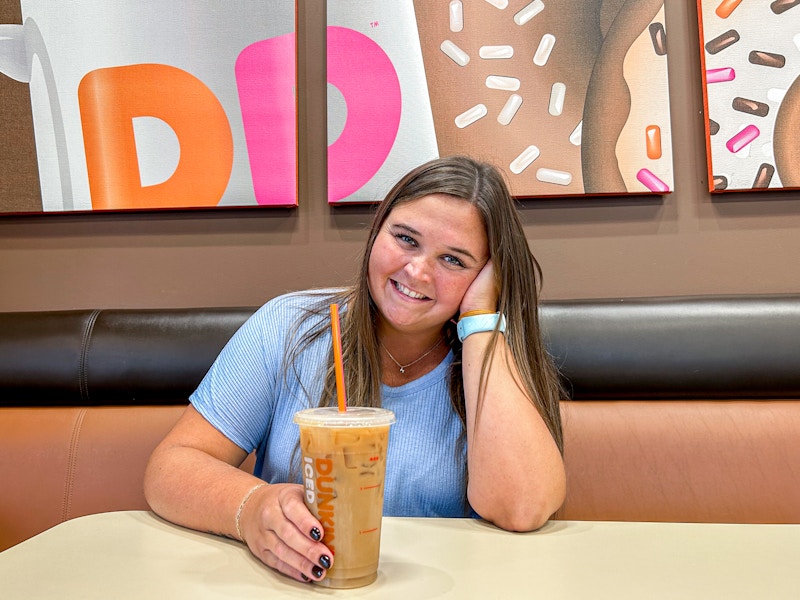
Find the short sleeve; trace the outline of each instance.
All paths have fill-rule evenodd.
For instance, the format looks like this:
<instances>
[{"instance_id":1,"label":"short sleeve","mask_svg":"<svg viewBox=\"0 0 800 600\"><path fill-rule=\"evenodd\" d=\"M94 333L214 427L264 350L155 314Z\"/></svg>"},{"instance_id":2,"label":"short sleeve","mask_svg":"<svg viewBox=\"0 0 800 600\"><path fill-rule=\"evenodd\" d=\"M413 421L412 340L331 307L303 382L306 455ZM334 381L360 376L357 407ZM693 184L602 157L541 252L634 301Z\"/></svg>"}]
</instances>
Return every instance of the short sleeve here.
<instances>
[{"instance_id":1,"label":"short sleeve","mask_svg":"<svg viewBox=\"0 0 800 600\"><path fill-rule=\"evenodd\" d=\"M286 317L279 301L273 300L262 307L243 324L226 345L190 399L191 403L211 424L243 450L250 452L257 447L267 431L276 400L276 393L285 342Z\"/></svg>"}]
</instances>

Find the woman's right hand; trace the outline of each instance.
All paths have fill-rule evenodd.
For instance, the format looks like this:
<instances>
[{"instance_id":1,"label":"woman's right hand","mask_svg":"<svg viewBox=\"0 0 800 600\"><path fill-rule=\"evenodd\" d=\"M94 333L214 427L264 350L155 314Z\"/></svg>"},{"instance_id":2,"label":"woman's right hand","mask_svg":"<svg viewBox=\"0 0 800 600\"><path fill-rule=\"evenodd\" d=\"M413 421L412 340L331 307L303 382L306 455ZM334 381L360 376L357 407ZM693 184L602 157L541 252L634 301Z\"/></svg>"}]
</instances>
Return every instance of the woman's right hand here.
<instances>
[{"instance_id":1,"label":"woman's right hand","mask_svg":"<svg viewBox=\"0 0 800 600\"><path fill-rule=\"evenodd\" d=\"M153 510L162 517L182 526L245 540L252 553L268 566L300 581L321 580L333 562L333 553L320 541L325 532L322 526L305 505L302 486L298 484L268 484L238 468L248 455L208 422L193 406L189 405L181 418L153 452L146 470L144 484L145 497ZM235 517L238 512L238 531Z\"/></svg>"},{"instance_id":2,"label":"woman's right hand","mask_svg":"<svg viewBox=\"0 0 800 600\"><path fill-rule=\"evenodd\" d=\"M302 484L266 484L254 491L241 510L239 525L240 532L251 552L266 565L288 576L300 581L319 580L323 578L333 562L333 553L320 541L324 533L323 527L304 504Z\"/></svg>"}]
</instances>

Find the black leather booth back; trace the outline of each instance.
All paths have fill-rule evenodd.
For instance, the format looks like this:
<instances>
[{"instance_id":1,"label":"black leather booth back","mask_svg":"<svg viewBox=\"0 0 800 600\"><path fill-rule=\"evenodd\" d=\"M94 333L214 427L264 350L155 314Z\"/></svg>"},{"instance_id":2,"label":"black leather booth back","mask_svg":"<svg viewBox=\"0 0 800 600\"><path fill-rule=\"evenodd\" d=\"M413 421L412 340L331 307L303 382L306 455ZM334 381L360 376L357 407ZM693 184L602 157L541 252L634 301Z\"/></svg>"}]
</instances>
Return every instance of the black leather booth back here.
<instances>
[{"instance_id":1,"label":"black leather booth back","mask_svg":"<svg viewBox=\"0 0 800 600\"><path fill-rule=\"evenodd\" d=\"M575 400L607 399L738 398L800 398L800 296L760 296L676 297L546 302L541 309L541 321L548 346ZM255 309L249 307L146 310L137 309L0 313L0 406L170 404L185 403L227 340Z\"/></svg>"},{"instance_id":2,"label":"black leather booth back","mask_svg":"<svg viewBox=\"0 0 800 600\"><path fill-rule=\"evenodd\" d=\"M717 296L673 297L557 302L543 305L541 316L551 354L566 379L575 399L669 399L692 398L743 399L800 397L800 295L754 295L750 296Z\"/></svg>"},{"instance_id":3,"label":"black leather booth back","mask_svg":"<svg viewBox=\"0 0 800 600\"><path fill-rule=\"evenodd\" d=\"M10 406L39 405L109 405L185 403L229 338L253 312L254 308L199 308L195 309L137 310L132 309L38 312L0 313L0 405Z\"/></svg>"}]
</instances>

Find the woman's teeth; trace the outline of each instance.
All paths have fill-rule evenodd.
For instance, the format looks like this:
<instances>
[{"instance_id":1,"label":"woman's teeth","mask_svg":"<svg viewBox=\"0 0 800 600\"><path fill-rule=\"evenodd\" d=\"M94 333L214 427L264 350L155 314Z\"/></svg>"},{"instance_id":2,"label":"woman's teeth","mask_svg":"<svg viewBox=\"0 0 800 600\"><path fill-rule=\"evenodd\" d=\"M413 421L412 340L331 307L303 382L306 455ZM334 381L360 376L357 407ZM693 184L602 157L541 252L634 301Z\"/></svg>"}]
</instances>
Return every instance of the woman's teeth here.
<instances>
[{"instance_id":1,"label":"woman's teeth","mask_svg":"<svg viewBox=\"0 0 800 600\"><path fill-rule=\"evenodd\" d=\"M395 281L395 285L396 289L405 295L415 299L422 299L426 298L426 296L413 291L410 289Z\"/></svg>"}]
</instances>

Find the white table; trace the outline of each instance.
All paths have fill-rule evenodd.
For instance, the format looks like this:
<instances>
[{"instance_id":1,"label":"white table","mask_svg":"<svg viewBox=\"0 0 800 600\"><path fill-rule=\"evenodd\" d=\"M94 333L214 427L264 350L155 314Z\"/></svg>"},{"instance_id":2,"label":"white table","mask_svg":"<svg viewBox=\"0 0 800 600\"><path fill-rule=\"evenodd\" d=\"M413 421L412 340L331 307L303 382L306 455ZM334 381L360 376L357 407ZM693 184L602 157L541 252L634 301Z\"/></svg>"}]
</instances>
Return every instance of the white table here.
<instances>
[{"instance_id":1,"label":"white table","mask_svg":"<svg viewBox=\"0 0 800 600\"><path fill-rule=\"evenodd\" d=\"M481 599L636 598L763 599L800 598L800 525L742 525L553 521L537 532L513 535L476 520L385 518L378 580L369 586L351 590L334 590L295 582L264 567L239 543L177 527L147 512L115 512L70 520L0 553L0 599L147 599L295 598L336 597L417 600L432 598Z\"/></svg>"}]
</instances>

